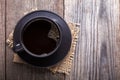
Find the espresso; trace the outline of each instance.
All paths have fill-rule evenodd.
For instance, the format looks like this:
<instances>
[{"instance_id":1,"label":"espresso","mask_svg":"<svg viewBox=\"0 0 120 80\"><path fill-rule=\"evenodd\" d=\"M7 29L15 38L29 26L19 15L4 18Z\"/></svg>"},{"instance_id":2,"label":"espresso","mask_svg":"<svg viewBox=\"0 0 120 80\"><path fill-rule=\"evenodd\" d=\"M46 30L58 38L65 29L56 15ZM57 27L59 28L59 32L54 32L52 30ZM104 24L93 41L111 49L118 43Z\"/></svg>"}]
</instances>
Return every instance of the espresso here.
<instances>
[{"instance_id":1,"label":"espresso","mask_svg":"<svg viewBox=\"0 0 120 80\"><path fill-rule=\"evenodd\" d=\"M31 52L31 53L40 55L41 54L47 53L47 54L54 50L56 47L56 41L53 39L48 37L48 34L51 28L51 22L49 22L46 20L37 20L31 23L24 29L23 34L23 38L22 38L24 46L27 47L25 48Z\"/></svg>"}]
</instances>

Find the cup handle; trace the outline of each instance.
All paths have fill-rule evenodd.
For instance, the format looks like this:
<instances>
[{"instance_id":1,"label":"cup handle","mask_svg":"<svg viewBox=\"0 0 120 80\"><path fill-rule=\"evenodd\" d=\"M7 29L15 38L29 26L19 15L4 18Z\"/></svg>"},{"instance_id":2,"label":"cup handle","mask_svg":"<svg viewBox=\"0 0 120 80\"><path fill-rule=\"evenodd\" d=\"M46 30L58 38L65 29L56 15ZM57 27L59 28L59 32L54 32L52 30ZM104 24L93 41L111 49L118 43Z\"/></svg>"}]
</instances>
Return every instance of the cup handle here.
<instances>
[{"instance_id":1,"label":"cup handle","mask_svg":"<svg viewBox=\"0 0 120 80\"><path fill-rule=\"evenodd\" d=\"M15 44L17 45L13 46L13 51L16 53L20 53L24 51L24 48L20 45L22 44Z\"/></svg>"}]
</instances>

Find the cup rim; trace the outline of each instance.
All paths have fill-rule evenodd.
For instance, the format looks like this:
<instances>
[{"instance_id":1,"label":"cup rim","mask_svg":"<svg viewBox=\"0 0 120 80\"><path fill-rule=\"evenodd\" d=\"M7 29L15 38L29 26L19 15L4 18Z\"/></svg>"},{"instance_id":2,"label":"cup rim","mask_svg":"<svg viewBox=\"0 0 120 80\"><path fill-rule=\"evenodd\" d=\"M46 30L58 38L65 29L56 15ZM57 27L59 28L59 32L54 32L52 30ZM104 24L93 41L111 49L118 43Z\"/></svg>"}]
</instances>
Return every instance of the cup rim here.
<instances>
[{"instance_id":1,"label":"cup rim","mask_svg":"<svg viewBox=\"0 0 120 80\"><path fill-rule=\"evenodd\" d=\"M27 22L22 30L21 35L21 43L25 51L29 54L36 57L47 57L51 55L57 51L57 50L60 46L62 39L62 33L59 27L60 27L56 22L50 19L43 17L37 17L39 18L35 18ZM60 37L58 42L56 46L53 50L48 53L46 54L48 55L44 55L44 53L40 55L35 54L33 53L29 50L27 48L24 44L23 38L23 34L25 29L26 28L32 23L36 21L38 21L39 20L44 20L48 22L53 23L55 26L55 28L56 26L59 32L59 35Z\"/></svg>"}]
</instances>

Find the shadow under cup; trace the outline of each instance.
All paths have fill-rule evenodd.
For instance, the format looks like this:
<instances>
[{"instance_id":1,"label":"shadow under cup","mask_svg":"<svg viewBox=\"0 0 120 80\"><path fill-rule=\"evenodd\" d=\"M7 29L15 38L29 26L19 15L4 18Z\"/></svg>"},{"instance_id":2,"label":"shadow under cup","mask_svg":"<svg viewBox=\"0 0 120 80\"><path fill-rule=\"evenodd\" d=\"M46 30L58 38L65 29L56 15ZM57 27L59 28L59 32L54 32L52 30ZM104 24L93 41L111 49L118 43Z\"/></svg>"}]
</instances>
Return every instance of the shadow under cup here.
<instances>
[{"instance_id":1,"label":"shadow under cup","mask_svg":"<svg viewBox=\"0 0 120 80\"><path fill-rule=\"evenodd\" d=\"M22 41L24 45L24 46L27 50L28 51L32 53L33 54L40 55L49 54L57 48L60 38L60 33L58 28L56 24L49 20L45 19L37 19L30 21L23 30L22 35Z\"/></svg>"}]
</instances>

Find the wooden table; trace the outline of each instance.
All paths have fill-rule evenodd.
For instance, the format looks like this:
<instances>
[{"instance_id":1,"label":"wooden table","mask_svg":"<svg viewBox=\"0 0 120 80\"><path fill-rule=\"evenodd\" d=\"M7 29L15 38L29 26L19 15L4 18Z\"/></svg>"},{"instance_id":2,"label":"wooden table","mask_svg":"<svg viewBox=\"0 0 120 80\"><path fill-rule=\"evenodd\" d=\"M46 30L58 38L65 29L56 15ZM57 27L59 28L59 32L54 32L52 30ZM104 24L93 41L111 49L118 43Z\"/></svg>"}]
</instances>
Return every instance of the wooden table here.
<instances>
[{"instance_id":1,"label":"wooden table","mask_svg":"<svg viewBox=\"0 0 120 80\"><path fill-rule=\"evenodd\" d=\"M0 0L0 80L120 80L120 38L119 17L120 19L119 12L119 8L120 3L119 0ZM16 64L12 62L13 57L13 53L11 49L8 48L5 41L9 34L14 28L16 24L21 17L23 17L24 13L29 12L30 12L35 9L39 10L43 9L48 10L50 10L58 14L66 20L66 21L71 22L79 23L80 24L79 28L80 26L79 40L77 44L75 55L73 63L72 70L69 76L67 76L63 74L53 74L49 71L45 69L40 69L26 65Z\"/></svg>"}]
</instances>

